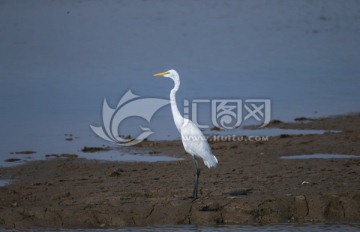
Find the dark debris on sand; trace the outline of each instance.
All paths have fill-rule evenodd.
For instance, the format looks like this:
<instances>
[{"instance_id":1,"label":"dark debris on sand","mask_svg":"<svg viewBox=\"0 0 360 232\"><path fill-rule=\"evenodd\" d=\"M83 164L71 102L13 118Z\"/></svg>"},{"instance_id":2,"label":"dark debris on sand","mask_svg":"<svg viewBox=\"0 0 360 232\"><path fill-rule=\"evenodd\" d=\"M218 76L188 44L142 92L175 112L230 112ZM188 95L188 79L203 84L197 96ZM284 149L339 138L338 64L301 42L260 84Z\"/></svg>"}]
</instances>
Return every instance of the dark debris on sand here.
<instances>
[{"instance_id":1,"label":"dark debris on sand","mask_svg":"<svg viewBox=\"0 0 360 232\"><path fill-rule=\"evenodd\" d=\"M292 155L322 153L360 155L360 114L318 119L305 123L275 123L282 128L337 130L341 132L311 135L293 136L273 136L267 142L245 141L221 141L210 143L219 161L218 168L208 170L201 162L202 171L199 181L199 199L193 202L186 197L192 195L194 173L191 158L183 150L181 142L173 141L144 142L137 148L160 152L161 154L181 157L186 159L174 162L143 163L139 162L130 163L108 162L81 159L72 157L31 162L11 168L0 168L0 176L5 179L16 179L8 185L0 187L0 227L9 228L37 228L41 227L64 228L84 228L188 224L203 225L234 224L297 223L347 223L360 221L360 159L318 159L304 160L279 159L284 155ZM98 151L98 148L86 147L88 151Z\"/></svg>"}]
</instances>

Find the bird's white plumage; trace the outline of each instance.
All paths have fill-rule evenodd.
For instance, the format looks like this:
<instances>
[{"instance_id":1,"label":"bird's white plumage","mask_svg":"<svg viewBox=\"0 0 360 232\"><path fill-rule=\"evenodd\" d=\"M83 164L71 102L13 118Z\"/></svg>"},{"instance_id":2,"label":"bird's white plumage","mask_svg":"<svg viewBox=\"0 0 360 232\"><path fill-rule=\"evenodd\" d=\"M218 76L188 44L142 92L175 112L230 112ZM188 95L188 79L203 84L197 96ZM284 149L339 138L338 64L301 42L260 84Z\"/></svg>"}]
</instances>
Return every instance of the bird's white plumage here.
<instances>
[{"instance_id":1,"label":"bird's white plumage","mask_svg":"<svg viewBox=\"0 0 360 232\"><path fill-rule=\"evenodd\" d=\"M176 128L180 132L183 145L186 152L192 155L196 171L195 176L195 184L192 198L195 200L197 199L198 185L198 179L200 174L200 170L198 166L196 158L198 157L203 159L205 164L208 168L215 167L218 162L217 158L213 155L210 147L208 143L206 138L197 126L190 120L183 117L180 113L177 106L176 101L176 92L178 91L180 84L180 79L178 73L174 70L170 70L165 72L154 74L154 76L162 76L170 78L174 81L174 88L170 92L170 100L171 108Z\"/></svg>"},{"instance_id":2,"label":"bird's white plumage","mask_svg":"<svg viewBox=\"0 0 360 232\"><path fill-rule=\"evenodd\" d=\"M200 130L192 121L188 119L184 119L184 122L182 126L180 131L183 145L186 152L187 152L193 156L204 159L204 164L209 168L213 167L217 167L216 166L218 162L217 158L213 155L210 147L208 143L206 138Z\"/></svg>"},{"instance_id":3,"label":"bird's white plumage","mask_svg":"<svg viewBox=\"0 0 360 232\"><path fill-rule=\"evenodd\" d=\"M168 70L168 71L156 74L153 76L162 76L170 78L174 81L174 87L170 93L170 100L171 108L175 124L177 128L181 135L183 145L185 150L191 155L195 158L199 157L203 159L206 166L210 168L216 166L218 162L217 158L212 154L211 149L208 143L206 138L197 126L190 120L183 117L180 113L177 106L176 101L176 92L178 91L180 84L180 79L178 73L174 70Z\"/></svg>"}]
</instances>

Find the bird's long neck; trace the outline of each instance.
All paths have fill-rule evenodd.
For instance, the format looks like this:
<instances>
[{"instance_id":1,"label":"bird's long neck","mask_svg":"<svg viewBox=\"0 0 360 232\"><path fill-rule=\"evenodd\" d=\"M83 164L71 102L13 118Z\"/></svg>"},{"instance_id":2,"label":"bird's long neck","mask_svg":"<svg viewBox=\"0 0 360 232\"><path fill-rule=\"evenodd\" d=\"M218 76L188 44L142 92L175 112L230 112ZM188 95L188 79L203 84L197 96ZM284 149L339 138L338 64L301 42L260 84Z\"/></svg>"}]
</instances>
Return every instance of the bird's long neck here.
<instances>
[{"instance_id":1,"label":"bird's long neck","mask_svg":"<svg viewBox=\"0 0 360 232\"><path fill-rule=\"evenodd\" d=\"M170 100L171 108L175 124L179 132L180 132L182 126L184 122L184 119L180 113L177 106L176 99L176 93L178 90L180 85L180 81L178 80L174 80L175 84L174 88L171 90L170 95Z\"/></svg>"}]
</instances>

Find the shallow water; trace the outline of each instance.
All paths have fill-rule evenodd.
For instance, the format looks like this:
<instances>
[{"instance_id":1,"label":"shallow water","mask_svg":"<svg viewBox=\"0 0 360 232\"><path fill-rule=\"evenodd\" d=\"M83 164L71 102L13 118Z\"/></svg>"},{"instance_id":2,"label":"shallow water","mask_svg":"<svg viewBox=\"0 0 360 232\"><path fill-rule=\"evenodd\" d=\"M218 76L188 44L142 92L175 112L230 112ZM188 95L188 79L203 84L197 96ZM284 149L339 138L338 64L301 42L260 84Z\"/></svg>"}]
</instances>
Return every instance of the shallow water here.
<instances>
[{"instance_id":1,"label":"shallow water","mask_svg":"<svg viewBox=\"0 0 360 232\"><path fill-rule=\"evenodd\" d=\"M11 180L9 179L0 179L0 187L5 186L10 184Z\"/></svg>"},{"instance_id":2,"label":"shallow water","mask_svg":"<svg viewBox=\"0 0 360 232\"><path fill-rule=\"evenodd\" d=\"M271 118L290 121L299 116L316 117L357 111L360 107L360 97L358 72L360 74L360 48L358 44L360 33L360 6L357 1L348 1L345 5L340 1L272 1L266 4L261 1L191 1L171 2L158 0L154 2L132 1L113 1L109 2L95 1L54 1L44 4L27 1L3 1L0 8L0 67L1 143L0 152L2 160L12 157L11 152L33 149L39 157L54 153L78 153L83 146L110 145L105 140L95 137L88 125L101 125L102 102L105 97L114 108L120 97L130 89L141 97L153 97L167 99L173 84L169 79L151 77L153 73L173 68L178 70L182 78L182 83L177 96L180 109L183 113L183 100L206 99L271 99ZM150 123L141 120L121 125L120 134L137 135L139 125L148 127L155 132L149 139L166 139L178 137L169 106L165 106L155 114ZM199 117L203 124L211 124L209 105L202 105ZM77 138L70 142L65 141L64 134L72 134Z\"/></svg>"},{"instance_id":3,"label":"shallow water","mask_svg":"<svg viewBox=\"0 0 360 232\"><path fill-rule=\"evenodd\" d=\"M109 151L109 152L88 153L80 157L83 157L81 158L91 159L122 162L166 162L183 160L183 158L179 158L166 156L153 155L141 154L121 154L114 152Z\"/></svg>"},{"instance_id":4,"label":"shallow water","mask_svg":"<svg viewBox=\"0 0 360 232\"><path fill-rule=\"evenodd\" d=\"M252 130L246 129L228 130L216 131L212 131L208 134L219 135L227 135L232 134L240 136L269 136L290 135L306 135L315 134L334 133L338 133L341 131L329 130L312 130L292 129L268 128L265 128L263 129L258 129Z\"/></svg>"},{"instance_id":5,"label":"shallow water","mask_svg":"<svg viewBox=\"0 0 360 232\"><path fill-rule=\"evenodd\" d=\"M90 136L85 139L78 135L59 135L52 138L44 138L44 140L52 141L52 143L27 143L28 145L11 152L1 157L4 160L0 160L0 166L10 167L28 162L28 161L41 160L52 158L52 155L71 154L77 155L80 158L111 161L126 162L167 162L181 160L181 158L148 154L150 151L139 150L130 148L125 148L111 143L113 150L90 153L85 153L80 150L85 146L94 146L103 147L105 143L99 138L92 136ZM240 129L215 131L205 131L204 134L212 141L245 141L249 140L254 141L267 141L270 136L289 135L312 134L337 133L340 131L316 130L280 129L278 128L270 128L268 129L244 130ZM33 154L14 154L15 152L28 150L37 152ZM181 139L179 135L166 137L166 140L174 140ZM5 162L5 160L13 158L21 160L12 162ZM156 136L154 140L165 140L162 137L158 138ZM69 141L65 138L73 138ZM10 150L10 144L7 144Z\"/></svg>"},{"instance_id":6,"label":"shallow water","mask_svg":"<svg viewBox=\"0 0 360 232\"><path fill-rule=\"evenodd\" d=\"M360 158L360 156L356 155L337 154L307 154L305 155L301 155L285 156L281 156L280 159L347 159L356 158Z\"/></svg>"}]
</instances>

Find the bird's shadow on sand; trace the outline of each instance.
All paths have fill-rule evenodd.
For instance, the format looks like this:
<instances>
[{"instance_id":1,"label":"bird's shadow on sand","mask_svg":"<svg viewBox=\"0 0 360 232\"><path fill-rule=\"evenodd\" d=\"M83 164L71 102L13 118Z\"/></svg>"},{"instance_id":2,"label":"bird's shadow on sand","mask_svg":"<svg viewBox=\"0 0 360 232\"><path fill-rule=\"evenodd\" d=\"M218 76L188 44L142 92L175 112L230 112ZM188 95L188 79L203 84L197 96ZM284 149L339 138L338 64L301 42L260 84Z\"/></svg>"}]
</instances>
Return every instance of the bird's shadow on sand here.
<instances>
[{"instance_id":1,"label":"bird's shadow on sand","mask_svg":"<svg viewBox=\"0 0 360 232\"><path fill-rule=\"evenodd\" d=\"M231 196L242 196L251 194L253 189L246 189L244 190L238 190L226 193L227 194L229 194Z\"/></svg>"}]
</instances>

